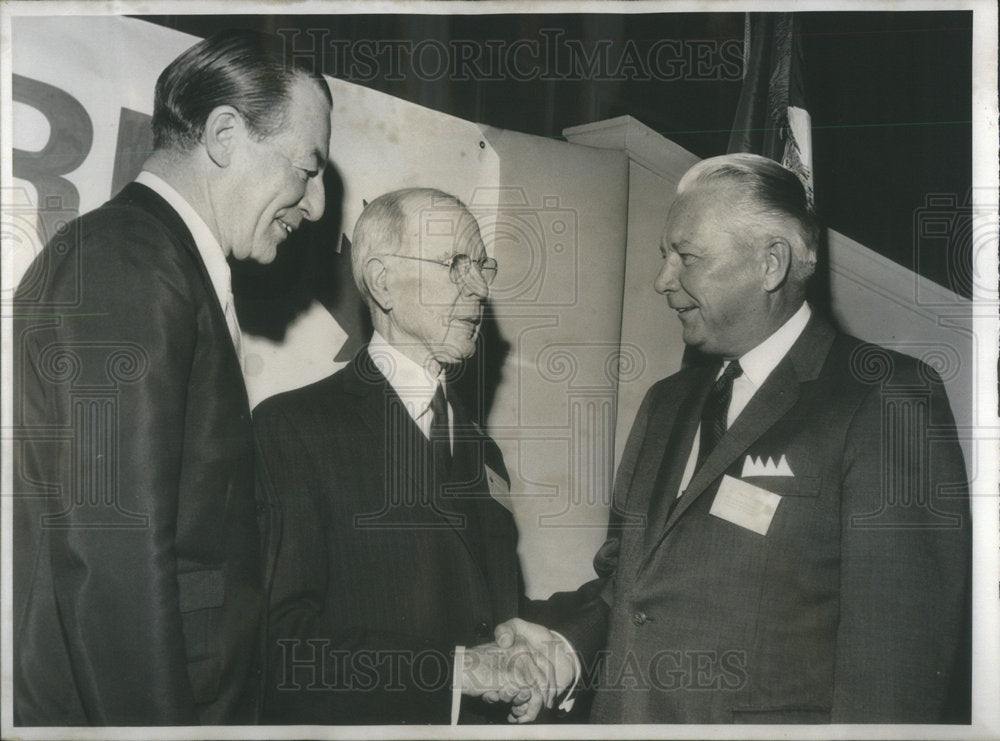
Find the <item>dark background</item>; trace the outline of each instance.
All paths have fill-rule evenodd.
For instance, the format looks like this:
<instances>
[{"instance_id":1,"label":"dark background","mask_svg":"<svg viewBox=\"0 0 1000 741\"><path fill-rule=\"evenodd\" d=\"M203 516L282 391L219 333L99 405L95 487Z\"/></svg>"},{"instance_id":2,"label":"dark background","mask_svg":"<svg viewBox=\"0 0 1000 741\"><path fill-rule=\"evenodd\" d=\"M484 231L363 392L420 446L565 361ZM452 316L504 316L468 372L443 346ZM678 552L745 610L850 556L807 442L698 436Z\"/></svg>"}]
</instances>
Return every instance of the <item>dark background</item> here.
<instances>
[{"instance_id":1,"label":"dark background","mask_svg":"<svg viewBox=\"0 0 1000 741\"><path fill-rule=\"evenodd\" d=\"M276 32L300 29L295 48L312 48L314 38L320 38L318 63L326 73L465 119L541 136L560 138L563 128L628 114L701 157L725 153L741 86L732 61L723 60L743 38L743 13L657 14L462 15L321 15L139 16L145 20L199 36L232 26ZM805 89L813 126L814 166L817 208L827 225L895 261L963 295L971 294L971 236L968 229L971 176L972 12L801 12ZM676 39L689 54L716 49L715 66L722 74L698 74L694 66L666 81L567 74L561 79L460 79L450 74L422 80L407 62L396 67L345 64L345 52L336 53L329 43L369 40L409 40L414 43L424 39L510 45L521 39L555 48L555 59L568 67L568 53L561 42L577 40L589 54L603 38L611 41L610 60L621 59L628 39L643 56L658 39ZM937 225L932 236L920 227L929 218ZM560 43L551 43L555 29L561 31Z\"/></svg>"}]
</instances>

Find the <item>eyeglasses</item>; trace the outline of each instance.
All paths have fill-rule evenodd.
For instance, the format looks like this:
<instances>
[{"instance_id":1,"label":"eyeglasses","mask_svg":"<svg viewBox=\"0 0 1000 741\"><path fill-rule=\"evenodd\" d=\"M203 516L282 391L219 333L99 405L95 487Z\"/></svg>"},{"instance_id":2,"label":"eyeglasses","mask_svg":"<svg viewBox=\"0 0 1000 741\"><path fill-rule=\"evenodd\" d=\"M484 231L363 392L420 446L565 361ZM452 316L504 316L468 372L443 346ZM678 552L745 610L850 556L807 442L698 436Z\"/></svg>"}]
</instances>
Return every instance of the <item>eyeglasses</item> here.
<instances>
[{"instance_id":1,"label":"eyeglasses","mask_svg":"<svg viewBox=\"0 0 1000 741\"><path fill-rule=\"evenodd\" d=\"M487 286L491 285L497 275L498 263L494 258L482 258L474 261L466 254L455 254L446 260L442 261L397 254L393 254L389 256L410 260L426 262L449 268L449 276L452 283L459 285L467 281L473 265Z\"/></svg>"}]
</instances>

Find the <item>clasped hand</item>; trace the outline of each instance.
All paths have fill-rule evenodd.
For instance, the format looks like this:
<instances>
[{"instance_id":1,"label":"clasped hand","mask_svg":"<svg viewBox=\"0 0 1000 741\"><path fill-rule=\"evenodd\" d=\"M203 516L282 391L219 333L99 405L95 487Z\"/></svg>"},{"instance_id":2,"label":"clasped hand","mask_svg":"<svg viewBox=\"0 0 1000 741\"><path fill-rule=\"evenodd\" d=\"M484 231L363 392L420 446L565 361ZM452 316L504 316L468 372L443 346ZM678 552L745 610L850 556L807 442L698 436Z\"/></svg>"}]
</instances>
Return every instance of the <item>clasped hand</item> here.
<instances>
[{"instance_id":1,"label":"clasped hand","mask_svg":"<svg viewBox=\"0 0 1000 741\"><path fill-rule=\"evenodd\" d=\"M572 684L575 673L575 662L565 641L546 627L515 618L497 626L494 635L496 642L466 649L463 668L463 694L478 696L488 703L502 702L511 704L508 722L525 723L535 720L542 707L551 708L557 696Z\"/></svg>"}]
</instances>

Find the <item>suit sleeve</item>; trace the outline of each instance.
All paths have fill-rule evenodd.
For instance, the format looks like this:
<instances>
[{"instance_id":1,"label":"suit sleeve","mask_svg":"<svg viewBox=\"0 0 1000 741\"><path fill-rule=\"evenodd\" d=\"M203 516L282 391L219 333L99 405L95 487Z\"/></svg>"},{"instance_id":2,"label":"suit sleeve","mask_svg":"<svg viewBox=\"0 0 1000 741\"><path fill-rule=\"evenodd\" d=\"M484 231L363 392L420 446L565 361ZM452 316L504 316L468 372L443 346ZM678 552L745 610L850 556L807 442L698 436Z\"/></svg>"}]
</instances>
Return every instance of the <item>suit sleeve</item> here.
<instances>
[{"instance_id":1,"label":"suit sleeve","mask_svg":"<svg viewBox=\"0 0 1000 741\"><path fill-rule=\"evenodd\" d=\"M842 482L840 623L837 635L832 722L942 722L968 719L969 617L971 533L966 473L945 391L935 372L922 365L918 373L897 374L892 383L874 388L854 416L848 435Z\"/></svg>"},{"instance_id":2,"label":"suit sleeve","mask_svg":"<svg viewBox=\"0 0 1000 741\"><path fill-rule=\"evenodd\" d=\"M196 340L196 325L188 275L168 258L155 236L144 239L150 225L118 224L87 235L81 247L88 272L54 271L48 295L57 302L80 294L78 307L36 332L25 330L23 374L24 423L28 429L70 428L72 441L53 450L25 444L26 468L40 482L58 482L62 497L29 524L42 530L40 561L50 560L52 577L53 606L65 636L73 676L87 720L94 725L194 724L198 722L187 667L179 604L175 542L188 375Z\"/></svg>"},{"instance_id":3,"label":"suit sleeve","mask_svg":"<svg viewBox=\"0 0 1000 741\"><path fill-rule=\"evenodd\" d=\"M268 670L262 716L265 723L321 724L422 723L449 723L454 645L431 645L415 635L370 630L361 625L346 629L337 620L337 595L331 594L330 556L326 542L329 525L324 506L309 484L310 460L300 436L300 425L293 418L294 412L265 402L255 412L256 463L259 498L278 501L281 509L281 537L270 595L267 652ZM422 665L427 681L419 680Z\"/></svg>"},{"instance_id":4,"label":"suit sleeve","mask_svg":"<svg viewBox=\"0 0 1000 741\"><path fill-rule=\"evenodd\" d=\"M613 501L606 540L594 556L593 563L597 578L584 584L574 592L557 593L548 600L546 617L548 626L561 633L573 646L581 662L586 679L596 671L599 653L606 645L610 610L614 600L618 566L624 527L635 525L626 511L635 470L644 441L657 387L655 386L647 392L634 420L615 479Z\"/></svg>"}]
</instances>

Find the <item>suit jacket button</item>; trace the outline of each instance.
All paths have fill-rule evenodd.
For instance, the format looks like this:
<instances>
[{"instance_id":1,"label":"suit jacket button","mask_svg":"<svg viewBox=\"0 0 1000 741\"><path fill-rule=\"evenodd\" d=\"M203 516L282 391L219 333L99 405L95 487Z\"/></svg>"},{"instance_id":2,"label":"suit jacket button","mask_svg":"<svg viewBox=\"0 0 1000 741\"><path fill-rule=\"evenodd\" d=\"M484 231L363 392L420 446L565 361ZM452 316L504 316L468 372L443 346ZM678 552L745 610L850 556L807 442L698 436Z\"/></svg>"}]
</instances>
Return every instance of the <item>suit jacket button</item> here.
<instances>
[{"instance_id":1,"label":"suit jacket button","mask_svg":"<svg viewBox=\"0 0 1000 741\"><path fill-rule=\"evenodd\" d=\"M492 637L489 626L486 622L479 622L475 627L475 635L480 638L484 638Z\"/></svg>"},{"instance_id":2,"label":"suit jacket button","mask_svg":"<svg viewBox=\"0 0 1000 741\"><path fill-rule=\"evenodd\" d=\"M632 619L633 624L637 626L641 626L646 622L648 618L646 614L642 611L638 611L633 614Z\"/></svg>"}]
</instances>

